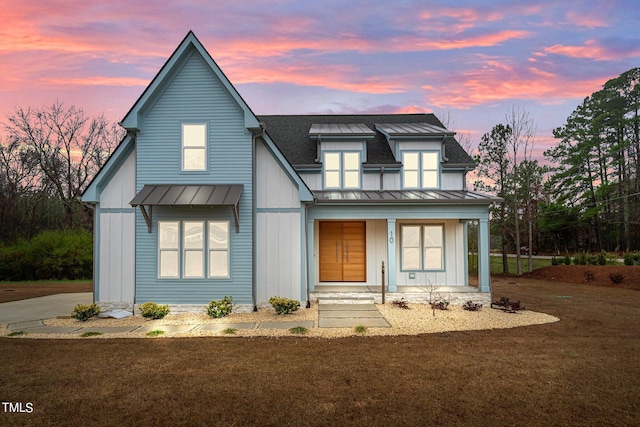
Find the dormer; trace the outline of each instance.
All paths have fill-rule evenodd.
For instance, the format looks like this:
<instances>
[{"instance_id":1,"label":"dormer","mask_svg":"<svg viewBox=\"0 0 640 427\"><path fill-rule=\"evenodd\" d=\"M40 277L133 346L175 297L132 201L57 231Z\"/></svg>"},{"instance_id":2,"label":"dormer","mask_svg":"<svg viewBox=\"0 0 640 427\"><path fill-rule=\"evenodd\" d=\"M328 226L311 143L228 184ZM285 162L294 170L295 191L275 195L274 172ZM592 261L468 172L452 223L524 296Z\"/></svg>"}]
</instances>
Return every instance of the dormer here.
<instances>
[{"instance_id":1,"label":"dormer","mask_svg":"<svg viewBox=\"0 0 640 427\"><path fill-rule=\"evenodd\" d=\"M402 164L401 183L401 189L440 189L442 185L442 166L447 160L445 146L447 139L454 136L455 132L449 131L443 127L425 123L384 123L375 125L376 129L384 135L396 160Z\"/></svg>"},{"instance_id":2,"label":"dormer","mask_svg":"<svg viewBox=\"0 0 640 427\"><path fill-rule=\"evenodd\" d=\"M322 188L339 190L346 189L362 189L362 164L367 161L367 142L373 139L376 132L362 123L344 124L330 124L312 124L309 133L309 138L316 143L316 163L322 164Z\"/></svg>"}]
</instances>

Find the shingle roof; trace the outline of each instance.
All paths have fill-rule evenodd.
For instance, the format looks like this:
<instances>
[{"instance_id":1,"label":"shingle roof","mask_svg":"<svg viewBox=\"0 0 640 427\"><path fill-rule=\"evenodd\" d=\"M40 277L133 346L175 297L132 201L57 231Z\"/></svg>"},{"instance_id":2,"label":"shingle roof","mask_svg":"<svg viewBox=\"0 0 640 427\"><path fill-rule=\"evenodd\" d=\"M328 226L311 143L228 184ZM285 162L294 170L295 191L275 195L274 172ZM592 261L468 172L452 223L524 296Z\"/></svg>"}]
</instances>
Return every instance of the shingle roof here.
<instances>
[{"instance_id":1,"label":"shingle roof","mask_svg":"<svg viewBox=\"0 0 640 427\"><path fill-rule=\"evenodd\" d=\"M376 124L410 124L421 123L438 127L445 128L434 114L381 114L379 115L271 115L257 117L266 124L266 132L278 147L290 163L295 166L315 164L316 154L316 143L310 139L309 134L312 125L327 124L363 124L373 131ZM393 155L384 135L377 130L374 137L367 142L367 164L398 164ZM462 148L453 136L448 136L445 145L446 156L449 161L443 166L455 166L475 167L474 161Z\"/></svg>"}]
</instances>

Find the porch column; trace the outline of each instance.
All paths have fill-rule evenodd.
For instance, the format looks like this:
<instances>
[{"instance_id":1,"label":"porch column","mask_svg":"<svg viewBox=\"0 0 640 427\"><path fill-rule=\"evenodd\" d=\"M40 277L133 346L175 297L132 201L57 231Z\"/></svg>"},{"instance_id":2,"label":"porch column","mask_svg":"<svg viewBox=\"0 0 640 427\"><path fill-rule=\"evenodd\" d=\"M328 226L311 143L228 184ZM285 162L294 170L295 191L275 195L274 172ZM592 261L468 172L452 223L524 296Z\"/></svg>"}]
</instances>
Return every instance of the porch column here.
<instances>
[{"instance_id":1,"label":"porch column","mask_svg":"<svg viewBox=\"0 0 640 427\"><path fill-rule=\"evenodd\" d=\"M387 251L387 265L385 269L385 274L387 279L388 289L389 292L397 292L396 269L397 271L396 262L396 218L388 218L387 221L388 229L387 242L388 246Z\"/></svg>"},{"instance_id":2,"label":"porch column","mask_svg":"<svg viewBox=\"0 0 640 427\"><path fill-rule=\"evenodd\" d=\"M478 245L478 270L479 292L491 292L490 275L490 260L489 256L490 252L489 231L489 222L488 218L479 218Z\"/></svg>"},{"instance_id":3,"label":"porch column","mask_svg":"<svg viewBox=\"0 0 640 427\"><path fill-rule=\"evenodd\" d=\"M307 219L306 234L307 240L306 238L307 249L306 253L307 257L307 272L308 276L307 276L309 291L314 293L315 281L315 261L314 257L315 255L314 249L315 245L314 241L315 237L314 228L314 219Z\"/></svg>"}]
</instances>

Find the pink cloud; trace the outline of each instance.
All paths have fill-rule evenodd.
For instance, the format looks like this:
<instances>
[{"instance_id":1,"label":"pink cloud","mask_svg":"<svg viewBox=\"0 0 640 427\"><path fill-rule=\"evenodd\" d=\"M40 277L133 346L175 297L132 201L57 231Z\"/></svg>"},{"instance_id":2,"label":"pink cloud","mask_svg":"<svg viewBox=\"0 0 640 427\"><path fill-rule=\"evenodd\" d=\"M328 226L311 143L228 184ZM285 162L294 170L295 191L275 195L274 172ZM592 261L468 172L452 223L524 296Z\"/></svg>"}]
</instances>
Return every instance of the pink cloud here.
<instances>
[{"instance_id":1,"label":"pink cloud","mask_svg":"<svg viewBox=\"0 0 640 427\"><path fill-rule=\"evenodd\" d=\"M620 51L616 50L611 46L605 46L595 40L591 39L586 41L583 46L574 46L557 44L549 47L544 48L544 52L573 58L590 59L598 61L615 60L620 59L621 55ZM629 50L626 54L628 56L640 56L640 46Z\"/></svg>"}]
</instances>

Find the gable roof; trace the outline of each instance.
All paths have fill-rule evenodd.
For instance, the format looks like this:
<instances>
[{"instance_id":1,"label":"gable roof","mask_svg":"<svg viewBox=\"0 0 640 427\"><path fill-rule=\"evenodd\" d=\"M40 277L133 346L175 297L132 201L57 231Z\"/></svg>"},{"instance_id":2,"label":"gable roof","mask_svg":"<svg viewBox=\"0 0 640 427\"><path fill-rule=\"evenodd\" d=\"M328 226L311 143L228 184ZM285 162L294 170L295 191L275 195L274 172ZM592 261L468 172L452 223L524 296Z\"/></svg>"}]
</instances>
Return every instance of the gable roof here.
<instances>
[{"instance_id":1,"label":"gable roof","mask_svg":"<svg viewBox=\"0 0 640 427\"><path fill-rule=\"evenodd\" d=\"M260 125L255 115L204 47L191 30L186 36L169 58L120 123L125 129L132 130L140 130L141 122L141 113L154 102L161 90L173 77L193 50L197 51L244 113L245 126L249 129L259 129Z\"/></svg>"},{"instance_id":2,"label":"gable roof","mask_svg":"<svg viewBox=\"0 0 640 427\"><path fill-rule=\"evenodd\" d=\"M260 121L264 122L266 126L266 132L291 164L297 167L318 165L315 161L317 154L316 143L310 139L309 132L313 125L332 124L363 124L376 133L367 143L367 161L364 165L399 165L395 158L385 137L380 131L376 130L376 124L420 124L444 129L444 127L434 114L378 114L376 115L273 115L259 116ZM469 154L465 152L451 133L447 133L445 145L446 156L448 160L443 167L475 167L475 163Z\"/></svg>"}]
</instances>

